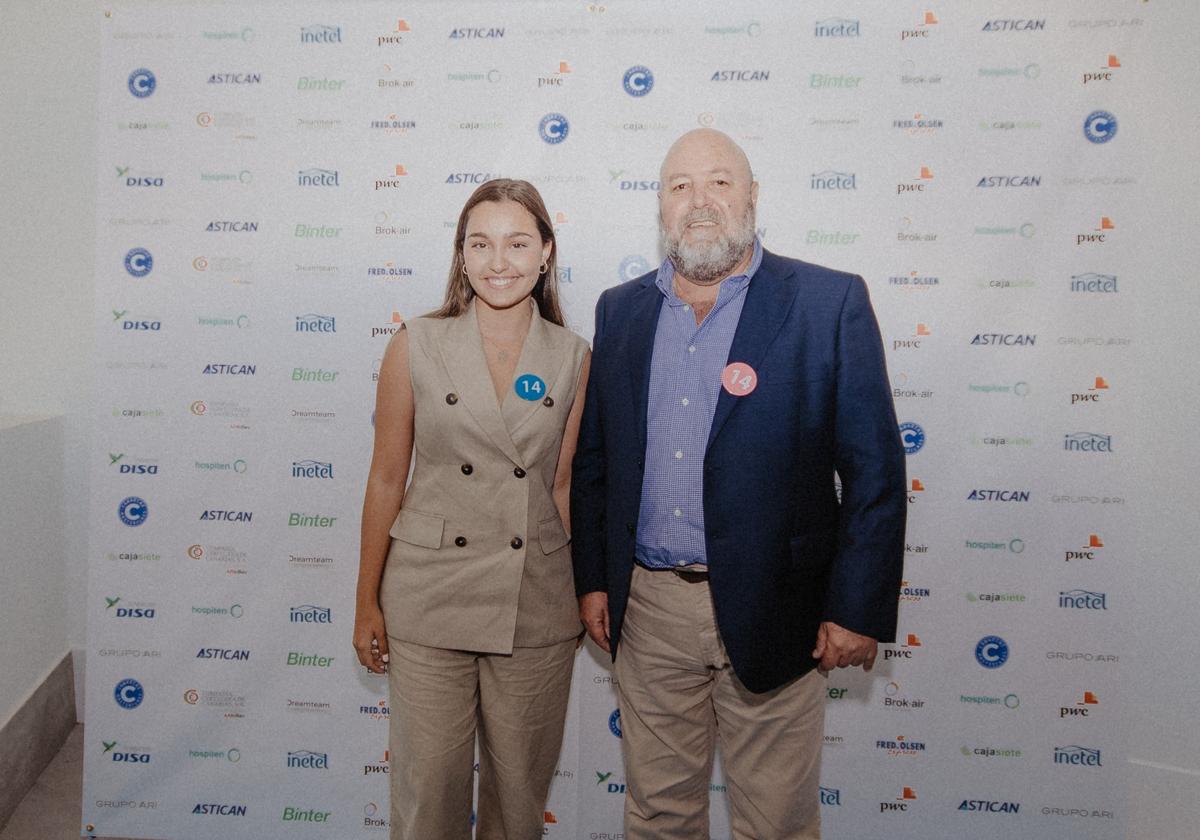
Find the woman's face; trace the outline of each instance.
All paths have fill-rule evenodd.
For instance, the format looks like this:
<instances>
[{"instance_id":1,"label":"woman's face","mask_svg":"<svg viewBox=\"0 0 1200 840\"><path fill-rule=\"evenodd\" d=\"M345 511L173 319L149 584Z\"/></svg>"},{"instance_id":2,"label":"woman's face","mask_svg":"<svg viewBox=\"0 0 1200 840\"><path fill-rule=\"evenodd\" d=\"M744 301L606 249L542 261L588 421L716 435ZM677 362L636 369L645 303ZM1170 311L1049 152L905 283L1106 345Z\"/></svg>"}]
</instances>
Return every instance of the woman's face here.
<instances>
[{"instance_id":1,"label":"woman's face","mask_svg":"<svg viewBox=\"0 0 1200 840\"><path fill-rule=\"evenodd\" d=\"M543 243L534 216L518 203L508 200L480 202L468 214L463 247L464 264L470 284L480 302L494 310L508 309L527 300L539 278L541 265L549 258L552 245L548 242Z\"/></svg>"}]
</instances>

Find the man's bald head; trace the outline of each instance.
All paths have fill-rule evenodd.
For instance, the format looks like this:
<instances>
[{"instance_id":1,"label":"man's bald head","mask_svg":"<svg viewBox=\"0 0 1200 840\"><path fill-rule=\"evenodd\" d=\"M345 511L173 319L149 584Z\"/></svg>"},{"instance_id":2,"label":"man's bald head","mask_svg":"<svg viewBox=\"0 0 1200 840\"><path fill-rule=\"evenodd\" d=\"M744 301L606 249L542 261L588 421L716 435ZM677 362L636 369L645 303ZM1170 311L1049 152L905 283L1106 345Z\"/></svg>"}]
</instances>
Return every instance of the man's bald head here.
<instances>
[{"instance_id":1,"label":"man's bald head","mask_svg":"<svg viewBox=\"0 0 1200 840\"><path fill-rule=\"evenodd\" d=\"M681 168L690 168L696 161L711 162L710 169L724 168L747 185L753 181L753 175L748 158L742 148L725 133L712 128L698 128L684 134L675 141L667 152L660 169L660 182L665 186L672 174L677 174Z\"/></svg>"}]
</instances>

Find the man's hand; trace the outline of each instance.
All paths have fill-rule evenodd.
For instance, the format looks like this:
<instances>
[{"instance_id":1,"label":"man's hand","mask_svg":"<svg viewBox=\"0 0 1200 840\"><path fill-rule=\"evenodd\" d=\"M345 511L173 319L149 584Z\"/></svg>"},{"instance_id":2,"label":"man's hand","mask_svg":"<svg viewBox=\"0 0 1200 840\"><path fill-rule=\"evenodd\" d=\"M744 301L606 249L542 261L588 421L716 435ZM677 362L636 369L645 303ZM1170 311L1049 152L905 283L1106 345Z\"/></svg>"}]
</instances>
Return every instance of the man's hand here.
<instances>
[{"instance_id":1,"label":"man's hand","mask_svg":"<svg viewBox=\"0 0 1200 840\"><path fill-rule=\"evenodd\" d=\"M596 591L579 596L580 615L581 621L589 637L601 648L606 652L610 652L610 632L607 593L602 591Z\"/></svg>"},{"instance_id":2,"label":"man's hand","mask_svg":"<svg viewBox=\"0 0 1200 840\"><path fill-rule=\"evenodd\" d=\"M873 638L856 633L829 621L822 621L819 627L816 646L812 653L813 657L819 660L818 670L825 674L834 668L862 665L864 671L871 671L877 655L877 641Z\"/></svg>"}]
</instances>

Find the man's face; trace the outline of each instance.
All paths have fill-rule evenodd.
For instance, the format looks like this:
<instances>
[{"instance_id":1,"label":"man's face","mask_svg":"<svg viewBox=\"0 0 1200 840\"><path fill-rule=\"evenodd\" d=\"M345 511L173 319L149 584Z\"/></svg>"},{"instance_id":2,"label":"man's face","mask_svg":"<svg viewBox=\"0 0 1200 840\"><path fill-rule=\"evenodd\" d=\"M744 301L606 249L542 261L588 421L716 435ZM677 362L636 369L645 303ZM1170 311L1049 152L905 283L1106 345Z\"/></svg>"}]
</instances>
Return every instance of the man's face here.
<instances>
[{"instance_id":1,"label":"man's face","mask_svg":"<svg viewBox=\"0 0 1200 840\"><path fill-rule=\"evenodd\" d=\"M719 282L746 256L753 245L757 189L745 160L725 137L718 135L697 134L685 137L670 152L662 167L662 189L659 195L660 221L668 253L679 272L694 283L705 285Z\"/></svg>"}]
</instances>

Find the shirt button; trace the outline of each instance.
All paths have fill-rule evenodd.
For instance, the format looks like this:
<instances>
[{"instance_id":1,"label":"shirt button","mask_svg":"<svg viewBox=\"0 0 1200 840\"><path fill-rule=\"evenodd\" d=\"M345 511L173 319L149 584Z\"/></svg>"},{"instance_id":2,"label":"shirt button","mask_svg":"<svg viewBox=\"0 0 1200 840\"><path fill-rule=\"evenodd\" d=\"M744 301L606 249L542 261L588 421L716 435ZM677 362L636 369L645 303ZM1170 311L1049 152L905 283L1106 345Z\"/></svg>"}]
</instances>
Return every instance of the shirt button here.
<instances>
[{"instance_id":1,"label":"shirt button","mask_svg":"<svg viewBox=\"0 0 1200 840\"><path fill-rule=\"evenodd\" d=\"M445 402L449 405L455 405L458 400L458 395L454 393L448 393L445 397Z\"/></svg>"},{"instance_id":2,"label":"shirt button","mask_svg":"<svg viewBox=\"0 0 1200 840\"><path fill-rule=\"evenodd\" d=\"M465 475L471 475L473 471L473 466L468 463L461 465L461 472Z\"/></svg>"},{"instance_id":3,"label":"shirt button","mask_svg":"<svg viewBox=\"0 0 1200 840\"><path fill-rule=\"evenodd\" d=\"M693 345L688 347L688 352L690 353L694 353L696 349L697 348Z\"/></svg>"},{"instance_id":4,"label":"shirt button","mask_svg":"<svg viewBox=\"0 0 1200 840\"><path fill-rule=\"evenodd\" d=\"M677 450L674 454L674 458L678 460L683 458L683 454L681 450Z\"/></svg>"},{"instance_id":5,"label":"shirt button","mask_svg":"<svg viewBox=\"0 0 1200 840\"><path fill-rule=\"evenodd\" d=\"M690 305L685 303L682 308L686 311L689 311L691 307L690 306Z\"/></svg>"},{"instance_id":6,"label":"shirt button","mask_svg":"<svg viewBox=\"0 0 1200 840\"><path fill-rule=\"evenodd\" d=\"M678 518L682 516L682 512L680 508L675 508L673 512L674 516Z\"/></svg>"},{"instance_id":7,"label":"shirt button","mask_svg":"<svg viewBox=\"0 0 1200 840\"><path fill-rule=\"evenodd\" d=\"M515 550L519 550L523 545L523 540L518 536L513 538L510 543L511 547Z\"/></svg>"},{"instance_id":8,"label":"shirt button","mask_svg":"<svg viewBox=\"0 0 1200 840\"><path fill-rule=\"evenodd\" d=\"M463 536L459 535L454 540L454 544L459 547L465 547L467 544L467 539Z\"/></svg>"},{"instance_id":9,"label":"shirt button","mask_svg":"<svg viewBox=\"0 0 1200 840\"><path fill-rule=\"evenodd\" d=\"M513 475L519 479L526 477L526 473L521 467L516 467L513 471Z\"/></svg>"},{"instance_id":10,"label":"shirt button","mask_svg":"<svg viewBox=\"0 0 1200 840\"><path fill-rule=\"evenodd\" d=\"M689 406L689 401L686 397L681 399L681 405L685 406Z\"/></svg>"}]
</instances>

